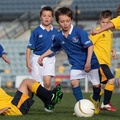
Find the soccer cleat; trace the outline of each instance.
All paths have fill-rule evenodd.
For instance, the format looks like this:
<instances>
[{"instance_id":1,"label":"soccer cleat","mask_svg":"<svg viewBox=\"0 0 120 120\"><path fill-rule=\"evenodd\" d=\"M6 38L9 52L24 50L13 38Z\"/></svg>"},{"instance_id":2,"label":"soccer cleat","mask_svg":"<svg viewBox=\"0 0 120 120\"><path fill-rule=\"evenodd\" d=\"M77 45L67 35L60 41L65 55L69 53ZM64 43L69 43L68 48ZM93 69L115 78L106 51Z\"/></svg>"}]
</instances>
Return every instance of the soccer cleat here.
<instances>
[{"instance_id":1,"label":"soccer cleat","mask_svg":"<svg viewBox=\"0 0 120 120\"><path fill-rule=\"evenodd\" d=\"M57 85L52 91L52 96L51 101L47 104L45 104L45 111L48 112L53 112L54 107L57 103L61 102L61 100L63 96L63 94L61 90L62 86L61 84Z\"/></svg>"},{"instance_id":2,"label":"soccer cleat","mask_svg":"<svg viewBox=\"0 0 120 120\"><path fill-rule=\"evenodd\" d=\"M45 109L44 107L45 112L53 112L53 107L48 104L45 104Z\"/></svg>"},{"instance_id":3,"label":"soccer cleat","mask_svg":"<svg viewBox=\"0 0 120 120\"><path fill-rule=\"evenodd\" d=\"M52 91L52 95L51 102L53 106L58 103L62 101L61 100L63 96L63 94L61 90L62 89L62 85L60 84L58 84Z\"/></svg>"},{"instance_id":4,"label":"soccer cleat","mask_svg":"<svg viewBox=\"0 0 120 120\"><path fill-rule=\"evenodd\" d=\"M99 114L100 112L99 101L95 101L92 97L92 95L90 95L90 99L92 103L93 103L95 107L95 111L94 112L95 114Z\"/></svg>"},{"instance_id":5,"label":"soccer cleat","mask_svg":"<svg viewBox=\"0 0 120 120\"><path fill-rule=\"evenodd\" d=\"M104 105L102 102L101 106L101 110L105 110L113 112L116 112L117 110L111 103Z\"/></svg>"}]
</instances>

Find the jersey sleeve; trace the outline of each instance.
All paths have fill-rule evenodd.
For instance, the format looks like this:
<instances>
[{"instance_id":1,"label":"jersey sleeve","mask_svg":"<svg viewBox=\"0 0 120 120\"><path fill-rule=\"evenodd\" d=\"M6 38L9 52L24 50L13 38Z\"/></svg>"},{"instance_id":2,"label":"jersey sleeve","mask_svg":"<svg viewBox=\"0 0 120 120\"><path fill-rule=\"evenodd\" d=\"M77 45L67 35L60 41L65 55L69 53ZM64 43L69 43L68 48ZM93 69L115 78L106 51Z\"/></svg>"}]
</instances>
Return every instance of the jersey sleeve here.
<instances>
[{"instance_id":1,"label":"jersey sleeve","mask_svg":"<svg viewBox=\"0 0 120 120\"><path fill-rule=\"evenodd\" d=\"M81 30L80 33L81 42L82 42L84 48L86 48L92 45L93 45L91 40L90 40L86 31Z\"/></svg>"},{"instance_id":2,"label":"jersey sleeve","mask_svg":"<svg viewBox=\"0 0 120 120\"><path fill-rule=\"evenodd\" d=\"M33 50L35 49L35 41L37 38L37 36L34 31L33 31L30 37L29 42L27 46L27 48L29 48Z\"/></svg>"},{"instance_id":3,"label":"jersey sleeve","mask_svg":"<svg viewBox=\"0 0 120 120\"><path fill-rule=\"evenodd\" d=\"M111 21L113 24L115 28L116 29L120 29L120 16L119 16L111 20Z\"/></svg>"},{"instance_id":4,"label":"jersey sleeve","mask_svg":"<svg viewBox=\"0 0 120 120\"><path fill-rule=\"evenodd\" d=\"M61 50L62 47L61 46L58 40L56 39L58 38L54 38L52 47L51 48L50 47L51 51L56 52L60 50Z\"/></svg>"}]
</instances>

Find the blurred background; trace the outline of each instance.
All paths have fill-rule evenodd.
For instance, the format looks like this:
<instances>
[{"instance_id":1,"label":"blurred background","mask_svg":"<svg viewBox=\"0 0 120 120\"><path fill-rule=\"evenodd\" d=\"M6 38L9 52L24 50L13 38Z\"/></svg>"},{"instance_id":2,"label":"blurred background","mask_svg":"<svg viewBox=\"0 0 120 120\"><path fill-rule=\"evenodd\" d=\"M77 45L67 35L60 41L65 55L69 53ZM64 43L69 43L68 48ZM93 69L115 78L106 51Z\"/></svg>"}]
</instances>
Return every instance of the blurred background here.
<instances>
[{"instance_id":1,"label":"blurred background","mask_svg":"<svg viewBox=\"0 0 120 120\"><path fill-rule=\"evenodd\" d=\"M7 54L7 56L11 61L11 65L6 64L1 58L0 61L0 86L11 89L12 88L16 88L18 87L21 80L27 77L30 77L30 72L29 74L27 69L25 57L26 53L26 48L29 38L31 34L32 30L40 24L39 13L39 12L42 7L47 5L52 7L55 10L60 7L64 6L68 6L69 7L73 10L74 14L74 20L73 24L86 30L89 34L91 30L97 26L100 12L107 9L111 10L113 13L113 17L117 17L116 10L116 9L120 3L120 0L0 0L0 43L4 48ZM56 76L53 80L52 83L53 87L55 84L62 83L64 88L70 88L69 76L70 66L67 60L66 54L62 52L58 52L56 56L57 60L56 61ZM120 61L120 46L119 42L120 38L120 31L113 30L114 36L114 43L113 47L117 52L118 57L117 60L112 60L112 63L111 70L114 71L117 65ZM91 83L85 79L86 80L81 80L81 85L86 92L88 92L89 88L91 87ZM53 26L57 28L57 29L61 29L60 28L54 19L53 24Z\"/></svg>"}]
</instances>

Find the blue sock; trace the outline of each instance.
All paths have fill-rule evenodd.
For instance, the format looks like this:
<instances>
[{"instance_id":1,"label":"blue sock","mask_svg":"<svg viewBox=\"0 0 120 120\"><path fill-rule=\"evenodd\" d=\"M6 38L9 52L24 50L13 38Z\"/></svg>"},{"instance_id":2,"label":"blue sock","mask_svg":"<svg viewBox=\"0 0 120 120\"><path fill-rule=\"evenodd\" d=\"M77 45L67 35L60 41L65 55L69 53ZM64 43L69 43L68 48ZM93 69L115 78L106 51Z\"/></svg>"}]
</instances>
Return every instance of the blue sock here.
<instances>
[{"instance_id":1,"label":"blue sock","mask_svg":"<svg viewBox=\"0 0 120 120\"><path fill-rule=\"evenodd\" d=\"M78 102L80 100L84 98L83 97L82 91L80 86L74 88L72 88L73 92L73 94Z\"/></svg>"}]
</instances>

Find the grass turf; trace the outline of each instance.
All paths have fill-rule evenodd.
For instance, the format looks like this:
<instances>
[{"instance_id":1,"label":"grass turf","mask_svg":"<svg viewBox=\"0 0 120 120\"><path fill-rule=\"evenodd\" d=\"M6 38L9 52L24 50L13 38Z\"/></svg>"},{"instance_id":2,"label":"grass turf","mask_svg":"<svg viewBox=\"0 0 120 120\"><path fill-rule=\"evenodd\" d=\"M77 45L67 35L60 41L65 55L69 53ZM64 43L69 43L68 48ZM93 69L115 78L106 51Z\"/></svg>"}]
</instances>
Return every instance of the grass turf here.
<instances>
[{"instance_id":1,"label":"grass turf","mask_svg":"<svg viewBox=\"0 0 120 120\"><path fill-rule=\"evenodd\" d=\"M44 107L42 102L35 96L34 97L35 102L33 106L31 108L28 114L23 116L0 116L0 120L120 120L120 94L116 93L113 93L112 100L111 99L112 104L119 110L115 113L107 111L100 111L102 112L98 115L94 115L93 117L89 118L80 118L72 115L74 111L73 111L75 103L76 103L76 101L74 97L71 92L69 93L64 93L64 95L61 103L60 103L56 105L53 113L48 113L44 112ZM84 98L89 99L90 93L84 93ZM13 95L15 94L13 93L9 93Z\"/></svg>"}]
</instances>

